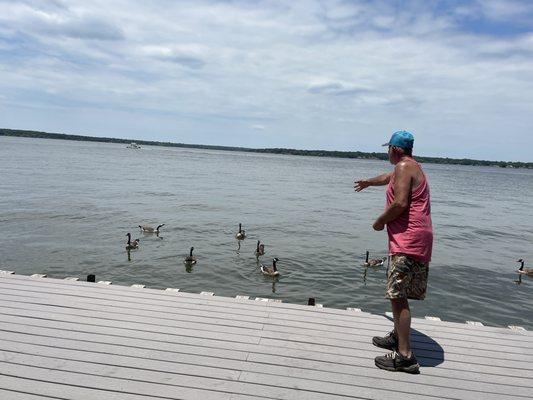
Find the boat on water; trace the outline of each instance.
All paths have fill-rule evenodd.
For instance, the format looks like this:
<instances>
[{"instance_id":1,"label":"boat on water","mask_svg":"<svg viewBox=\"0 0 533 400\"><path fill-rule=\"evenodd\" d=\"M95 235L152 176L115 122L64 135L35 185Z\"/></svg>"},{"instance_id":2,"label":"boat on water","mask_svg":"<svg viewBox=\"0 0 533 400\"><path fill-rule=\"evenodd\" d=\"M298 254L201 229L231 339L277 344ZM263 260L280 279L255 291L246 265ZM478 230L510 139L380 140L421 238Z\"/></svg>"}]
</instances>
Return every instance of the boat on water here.
<instances>
[{"instance_id":1,"label":"boat on water","mask_svg":"<svg viewBox=\"0 0 533 400\"><path fill-rule=\"evenodd\" d=\"M134 149L141 149L141 146L135 143L136 142L132 142L127 146L126 146L127 148Z\"/></svg>"}]
</instances>

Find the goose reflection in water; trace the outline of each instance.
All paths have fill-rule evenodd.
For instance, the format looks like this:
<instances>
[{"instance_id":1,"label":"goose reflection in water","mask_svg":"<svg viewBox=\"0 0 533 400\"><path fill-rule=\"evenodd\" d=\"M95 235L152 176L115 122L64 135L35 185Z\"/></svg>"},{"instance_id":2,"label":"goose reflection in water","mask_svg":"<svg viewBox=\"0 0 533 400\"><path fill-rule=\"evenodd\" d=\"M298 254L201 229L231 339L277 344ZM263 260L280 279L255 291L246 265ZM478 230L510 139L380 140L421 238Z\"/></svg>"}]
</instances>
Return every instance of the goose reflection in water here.
<instances>
[{"instance_id":1,"label":"goose reflection in water","mask_svg":"<svg viewBox=\"0 0 533 400\"><path fill-rule=\"evenodd\" d=\"M272 283L271 289L272 293L276 293L276 286L279 281L279 277L277 276L263 276L264 280Z\"/></svg>"}]
</instances>

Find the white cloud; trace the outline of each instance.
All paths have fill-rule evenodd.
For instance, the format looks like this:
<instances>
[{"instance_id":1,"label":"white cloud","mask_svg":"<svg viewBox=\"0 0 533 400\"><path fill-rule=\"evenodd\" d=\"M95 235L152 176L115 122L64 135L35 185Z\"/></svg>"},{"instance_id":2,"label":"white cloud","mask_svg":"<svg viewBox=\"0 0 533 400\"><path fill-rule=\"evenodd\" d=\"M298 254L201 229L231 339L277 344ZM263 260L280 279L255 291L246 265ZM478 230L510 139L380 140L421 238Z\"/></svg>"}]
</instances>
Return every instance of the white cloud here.
<instances>
[{"instance_id":1,"label":"white cloud","mask_svg":"<svg viewBox=\"0 0 533 400\"><path fill-rule=\"evenodd\" d=\"M533 5L530 1L502 0L478 0L478 3L483 14L487 18L499 21L505 21L521 19L533 11Z\"/></svg>"},{"instance_id":2,"label":"white cloud","mask_svg":"<svg viewBox=\"0 0 533 400\"><path fill-rule=\"evenodd\" d=\"M386 136L398 127L409 128L422 136L416 143L422 153L438 153L436 138L443 132L456 132L464 138L463 147L451 150L459 155L483 157L503 129L517 141L531 141L526 127L533 123L529 110L533 99L533 36L531 32L503 37L487 34L475 35L455 24L454 16L473 14L502 22L523 11L524 2L471 2L448 12L436 13L426 1L406 2L399 11L388 2L222 2L192 1L174 2L82 1L68 0L53 3L40 1L0 2L0 91L6 98L0 110L4 115L24 115L24 107L28 107L27 118L5 119L10 126L25 128L29 120L35 129L46 130L50 118L37 120L30 107L49 107L59 120L66 109L79 116L60 130L97 135L105 121L94 122L94 116L106 109L105 116L117 135L128 136L134 130L153 132L175 132L175 136L152 136L157 139L250 146L277 146L375 150L376 136ZM509 157L528 158L525 150L498 144L498 149L509 153ZM488 134L487 150L479 146L479 136ZM267 129L272 135L252 135L249 131ZM131 120L119 129L125 112ZM221 133L221 125L229 134Z\"/></svg>"}]
</instances>

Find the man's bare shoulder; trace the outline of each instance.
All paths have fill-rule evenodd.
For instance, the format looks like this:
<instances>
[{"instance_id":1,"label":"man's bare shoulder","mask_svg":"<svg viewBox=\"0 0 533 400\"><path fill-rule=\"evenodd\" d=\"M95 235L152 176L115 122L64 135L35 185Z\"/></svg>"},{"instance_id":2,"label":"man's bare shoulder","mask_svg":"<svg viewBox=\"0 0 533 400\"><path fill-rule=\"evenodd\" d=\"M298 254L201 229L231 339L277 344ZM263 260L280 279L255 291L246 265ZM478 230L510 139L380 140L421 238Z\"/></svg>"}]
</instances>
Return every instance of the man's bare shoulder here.
<instances>
[{"instance_id":1,"label":"man's bare shoulder","mask_svg":"<svg viewBox=\"0 0 533 400\"><path fill-rule=\"evenodd\" d=\"M412 175L416 173L418 169L415 163L411 161L404 160L399 162L395 165L395 170L394 168L395 175L402 174L408 174Z\"/></svg>"}]
</instances>

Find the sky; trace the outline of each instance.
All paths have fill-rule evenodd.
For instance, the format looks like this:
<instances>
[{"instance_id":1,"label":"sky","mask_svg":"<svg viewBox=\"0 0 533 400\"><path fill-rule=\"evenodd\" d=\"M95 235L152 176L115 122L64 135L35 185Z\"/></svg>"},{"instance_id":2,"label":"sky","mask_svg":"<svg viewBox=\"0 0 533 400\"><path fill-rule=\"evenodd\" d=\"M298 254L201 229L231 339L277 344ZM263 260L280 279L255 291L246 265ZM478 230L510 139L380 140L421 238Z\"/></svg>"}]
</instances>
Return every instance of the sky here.
<instances>
[{"instance_id":1,"label":"sky","mask_svg":"<svg viewBox=\"0 0 533 400\"><path fill-rule=\"evenodd\" d=\"M152 0L148 1L0 0L0 128L24 129L96 136L262 148L267 147L383 152L382 145L395 130L410 130L415 136L415 155L533 162L533 0L298 1L196 1Z\"/></svg>"}]
</instances>

